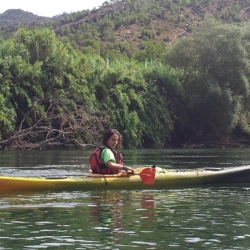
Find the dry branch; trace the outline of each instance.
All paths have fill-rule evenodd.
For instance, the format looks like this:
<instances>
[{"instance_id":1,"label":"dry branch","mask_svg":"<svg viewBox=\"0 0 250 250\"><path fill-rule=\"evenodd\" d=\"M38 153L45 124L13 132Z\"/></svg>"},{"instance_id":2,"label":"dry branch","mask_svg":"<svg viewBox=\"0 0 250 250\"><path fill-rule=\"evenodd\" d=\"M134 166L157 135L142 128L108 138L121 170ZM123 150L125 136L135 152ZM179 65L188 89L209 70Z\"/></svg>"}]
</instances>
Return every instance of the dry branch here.
<instances>
[{"instance_id":1,"label":"dry branch","mask_svg":"<svg viewBox=\"0 0 250 250\"><path fill-rule=\"evenodd\" d=\"M66 107L61 108L60 113L54 102L51 102L46 113L42 116L30 127L24 128L24 126L26 119L24 118L21 123L18 130L16 131L7 139L0 141L0 148L13 150L18 149L43 149L65 147L93 147L92 142L99 137L107 118L104 114L94 113L96 112L87 113L83 105L77 105L74 111L69 112ZM89 141L92 143L84 143Z\"/></svg>"}]
</instances>

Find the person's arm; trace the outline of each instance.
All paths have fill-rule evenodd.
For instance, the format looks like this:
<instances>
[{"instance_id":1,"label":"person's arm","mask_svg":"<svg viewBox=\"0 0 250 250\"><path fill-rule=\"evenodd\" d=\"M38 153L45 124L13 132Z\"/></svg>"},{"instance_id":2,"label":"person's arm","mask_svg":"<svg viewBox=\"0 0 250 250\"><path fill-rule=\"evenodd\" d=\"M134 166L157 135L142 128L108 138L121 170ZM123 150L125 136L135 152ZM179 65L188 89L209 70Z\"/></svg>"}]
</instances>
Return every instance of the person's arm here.
<instances>
[{"instance_id":1,"label":"person's arm","mask_svg":"<svg viewBox=\"0 0 250 250\"><path fill-rule=\"evenodd\" d=\"M132 171L134 170L130 167L124 165L118 164L110 160L110 162L109 160L106 164L109 168L114 169L124 170L126 171L130 170Z\"/></svg>"},{"instance_id":2,"label":"person's arm","mask_svg":"<svg viewBox=\"0 0 250 250\"><path fill-rule=\"evenodd\" d=\"M133 171L133 169L129 167L116 163L116 161L113 153L110 149L106 148L102 151L101 158L101 159L106 165L108 167L111 169L115 169L128 171L129 170Z\"/></svg>"}]
</instances>

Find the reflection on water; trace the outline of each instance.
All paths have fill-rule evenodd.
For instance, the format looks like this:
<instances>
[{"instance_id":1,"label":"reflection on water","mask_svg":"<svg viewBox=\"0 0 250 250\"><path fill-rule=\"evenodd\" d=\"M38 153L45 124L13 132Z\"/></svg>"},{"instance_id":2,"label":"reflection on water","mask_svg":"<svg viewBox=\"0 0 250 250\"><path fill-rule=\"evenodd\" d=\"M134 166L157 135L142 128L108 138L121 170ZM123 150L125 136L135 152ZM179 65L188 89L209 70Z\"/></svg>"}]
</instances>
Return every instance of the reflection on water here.
<instances>
[{"instance_id":1,"label":"reflection on water","mask_svg":"<svg viewBox=\"0 0 250 250\"><path fill-rule=\"evenodd\" d=\"M240 187L220 187L216 188L199 188L174 190L148 191L123 191L83 192L46 193L19 195L8 197L2 197L0 204L0 249L22 249L27 248L32 249L58 247L65 249L128 249L132 248L143 249L199 249L203 248L212 249L248 249L250 238L249 230L250 220L250 193L248 188Z\"/></svg>"},{"instance_id":2,"label":"reflection on water","mask_svg":"<svg viewBox=\"0 0 250 250\"><path fill-rule=\"evenodd\" d=\"M124 150L122 151L124 158L126 164L134 167L155 165L167 168L190 168L213 167L232 166L247 165L250 161L250 148L238 148L234 149L169 149L147 150ZM2 172L17 174L19 171L22 175L31 174L36 174L33 170L40 170L47 174L50 170L56 172L62 171L69 174L78 174L82 171L88 171L89 165L88 161L91 150L52 150L44 151L40 151L0 151L0 168Z\"/></svg>"},{"instance_id":3,"label":"reflection on water","mask_svg":"<svg viewBox=\"0 0 250 250\"><path fill-rule=\"evenodd\" d=\"M35 192L30 194L0 195L0 249L67 249L180 249L249 249L250 235L249 231L250 219L250 189L246 186L226 186L161 190L134 191L70 192ZM123 154L127 164L133 166L146 166L155 164L167 168L191 168L247 165L250 161L250 149L223 149L177 150L125 150ZM0 169L2 175L42 176L61 175L80 175L88 170L88 157L90 152L79 150L71 151L50 151L8 152L0 151Z\"/></svg>"}]
</instances>

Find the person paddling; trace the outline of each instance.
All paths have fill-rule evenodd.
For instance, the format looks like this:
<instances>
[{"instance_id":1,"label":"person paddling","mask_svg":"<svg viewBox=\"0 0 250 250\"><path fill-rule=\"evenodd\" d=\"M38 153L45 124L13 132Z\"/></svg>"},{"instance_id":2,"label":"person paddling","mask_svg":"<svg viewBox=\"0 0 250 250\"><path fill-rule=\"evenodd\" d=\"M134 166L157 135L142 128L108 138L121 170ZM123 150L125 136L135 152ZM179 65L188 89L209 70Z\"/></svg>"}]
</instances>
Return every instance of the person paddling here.
<instances>
[{"instance_id":1,"label":"person paddling","mask_svg":"<svg viewBox=\"0 0 250 250\"><path fill-rule=\"evenodd\" d=\"M134 170L130 167L124 165L122 155L116 151L115 150L116 147L121 148L122 146L122 136L117 130L113 129L107 129L103 135L102 146L97 147L94 151L93 150L90 156L89 161L91 168L93 174L116 174L123 170L127 172L127 171L134 172Z\"/></svg>"}]
</instances>

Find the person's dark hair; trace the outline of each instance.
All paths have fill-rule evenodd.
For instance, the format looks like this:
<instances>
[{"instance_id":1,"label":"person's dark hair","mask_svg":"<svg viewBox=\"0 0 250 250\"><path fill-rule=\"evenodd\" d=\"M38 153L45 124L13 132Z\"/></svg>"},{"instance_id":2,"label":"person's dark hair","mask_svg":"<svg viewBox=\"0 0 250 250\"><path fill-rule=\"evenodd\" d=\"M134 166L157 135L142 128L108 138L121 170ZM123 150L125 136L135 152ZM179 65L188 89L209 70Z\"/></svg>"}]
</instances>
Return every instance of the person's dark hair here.
<instances>
[{"instance_id":1,"label":"person's dark hair","mask_svg":"<svg viewBox=\"0 0 250 250\"><path fill-rule=\"evenodd\" d=\"M103 137L102 143L104 146L108 146L107 143L110 138L113 134L117 134L118 136L118 142L117 147L120 148L122 147L122 136L117 130L113 129L107 129L104 134Z\"/></svg>"}]
</instances>

